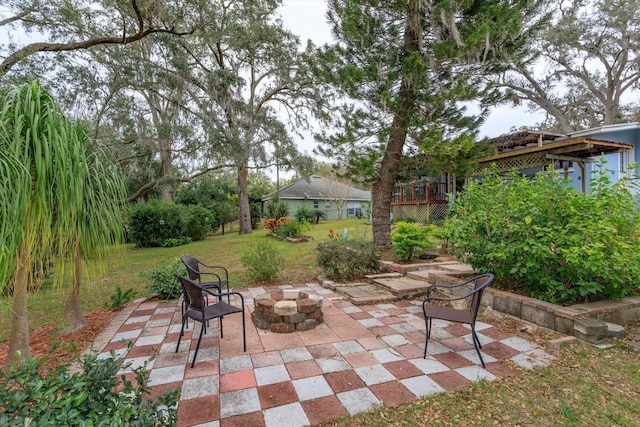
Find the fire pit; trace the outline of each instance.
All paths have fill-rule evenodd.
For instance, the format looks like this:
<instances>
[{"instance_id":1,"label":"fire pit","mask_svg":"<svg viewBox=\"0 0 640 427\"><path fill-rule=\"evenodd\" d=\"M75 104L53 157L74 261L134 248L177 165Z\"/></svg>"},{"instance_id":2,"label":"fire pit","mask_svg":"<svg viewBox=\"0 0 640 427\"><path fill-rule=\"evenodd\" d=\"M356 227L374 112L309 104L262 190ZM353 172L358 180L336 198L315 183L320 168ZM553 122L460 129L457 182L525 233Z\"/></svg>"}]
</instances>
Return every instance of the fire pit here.
<instances>
[{"instance_id":1,"label":"fire pit","mask_svg":"<svg viewBox=\"0 0 640 427\"><path fill-rule=\"evenodd\" d=\"M254 303L255 309L251 316L256 327L278 333L289 333L297 331L304 331L314 329L316 325L323 323L322 302L321 297L314 295L310 295L302 291L296 290L275 290L254 297Z\"/></svg>"}]
</instances>

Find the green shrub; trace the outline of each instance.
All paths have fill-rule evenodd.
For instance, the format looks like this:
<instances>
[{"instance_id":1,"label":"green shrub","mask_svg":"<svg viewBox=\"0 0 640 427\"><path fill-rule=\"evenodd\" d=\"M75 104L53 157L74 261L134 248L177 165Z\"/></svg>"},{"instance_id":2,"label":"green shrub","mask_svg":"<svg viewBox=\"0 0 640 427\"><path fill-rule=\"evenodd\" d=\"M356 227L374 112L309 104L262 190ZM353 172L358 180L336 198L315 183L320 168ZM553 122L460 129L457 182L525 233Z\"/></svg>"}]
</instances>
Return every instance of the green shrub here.
<instances>
[{"instance_id":1,"label":"green shrub","mask_svg":"<svg viewBox=\"0 0 640 427\"><path fill-rule=\"evenodd\" d=\"M501 178L495 169L488 171L481 184L472 181L458 197L455 204L455 217L446 222L445 228L453 254L470 264L479 271L495 273L502 283L514 289L519 289L536 298L556 303L621 298L637 292L640 284L640 216L629 188L631 183L626 179L612 185L601 160L596 164L590 195L578 192L553 173L539 174L531 180L514 174L507 180Z\"/></svg>"},{"instance_id":2,"label":"green shrub","mask_svg":"<svg viewBox=\"0 0 640 427\"><path fill-rule=\"evenodd\" d=\"M111 357L99 359L96 354L84 355L81 360L82 371L71 374L65 367L53 369L40 366L36 359L28 359L21 368L13 370L0 379L0 425L16 427L59 426L138 426L142 427L158 425L172 426L176 424L177 407L176 401L179 390L169 391L159 396L155 402L143 397L148 394L146 365L132 370L135 377L134 381L127 379L124 374L117 375L121 369L130 367L130 363L121 367L122 359L118 359L112 350Z\"/></svg>"},{"instance_id":3,"label":"green shrub","mask_svg":"<svg viewBox=\"0 0 640 427\"><path fill-rule=\"evenodd\" d=\"M307 206L299 206L295 212L294 217L297 221L301 222L305 222L312 223L316 218L315 211L311 208Z\"/></svg>"},{"instance_id":4,"label":"green shrub","mask_svg":"<svg viewBox=\"0 0 640 427\"><path fill-rule=\"evenodd\" d=\"M180 238L172 238L166 239L162 242L161 246L164 247L174 247L181 246L187 244L192 243L192 239L189 237L184 237Z\"/></svg>"},{"instance_id":5,"label":"green shrub","mask_svg":"<svg viewBox=\"0 0 640 427\"><path fill-rule=\"evenodd\" d=\"M292 220L294 221L283 222L275 227L275 233L280 236L294 238L303 236L305 232L309 231L311 228L310 224L305 221Z\"/></svg>"},{"instance_id":6,"label":"green shrub","mask_svg":"<svg viewBox=\"0 0 640 427\"><path fill-rule=\"evenodd\" d=\"M399 258L401 262L405 262L409 261L416 255L424 253L425 248L436 246L436 241L433 235L435 231L436 227L432 225L420 226L414 223L400 222L396 222L394 231L390 234L392 239L394 252Z\"/></svg>"},{"instance_id":7,"label":"green shrub","mask_svg":"<svg viewBox=\"0 0 640 427\"><path fill-rule=\"evenodd\" d=\"M197 241L204 240L212 230L212 225L216 222L215 214L211 211L199 205L181 205L180 209L183 219L185 227L184 232L184 236L189 238L193 241Z\"/></svg>"},{"instance_id":8,"label":"green shrub","mask_svg":"<svg viewBox=\"0 0 640 427\"><path fill-rule=\"evenodd\" d=\"M375 252L373 242L368 240L335 238L328 241L319 243L318 248L317 265L321 267L324 273L330 278L337 281L342 282L360 277L366 274L374 273L380 271L379 258Z\"/></svg>"},{"instance_id":9,"label":"green shrub","mask_svg":"<svg viewBox=\"0 0 640 427\"><path fill-rule=\"evenodd\" d=\"M280 218L288 216L289 204L280 200L277 194L265 205L264 214L265 218L278 220Z\"/></svg>"},{"instance_id":10,"label":"green shrub","mask_svg":"<svg viewBox=\"0 0 640 427\"><path fill-rule=\"evenodd\" d=\"M264 241L259 243L248 252L243 255L241 259L242 264L247 270L247 275L249 279L254 281L265 282L277 279L284 262L284 260L277 251L275 247L268 241Z\"/></svg>"},{"instance_id":11,"label":"green shrub","mask_svg":"<svg viewBox=\"0 0 640 427\"><path fill-rule=\"evenodd\" d=\"M172 264L168 264L161 267L152 269L139 273L141 277L145 278L151 281L152 283L149 288L149 294L158 294L161 299L172 299L177 298L181 295L182 291L181 285L174 275L177 274L187 277L187 272L186 268L180 259L176 259Z\"/></svg>"},{"instance_id":12,"label":"green shrub","mask_svg":"<svg viewBox=\"0 0 640 427\"><path fill-rule=\"evenodd\" d=\"M394 218L393 223L395 223L393 224L402 222L404 223L408 223L412 224L417 222L415 218L409 217L402 217L398 218Z\"/></svg>"},{"instance_id":13,"label":"green shrub","mask_svg":"<svg viewBox=\"0 0 640 427\"><path fill-rule=\"evenodd\" d=\"M135 289L129 289L123 292L122 288L118 285L114 294L110 296L110 301L106 306L111 310L117 310L119 309L130 301L135 297Z\"/></svg>"},{"instance_id":14,"label":"green shrub","mask_svg":"<svg viewBox=\"0 0 640 427\"><path fill-rule=\"evenodd\" d=\"M170 238L181 238L185 236L185 226L183 218L177 205L156 200L153 200L147 203L136 203L129 208L129 237L131 241L135 243L137 247L157 247L161 246L162 242Z\"/></svg>"}]
</instances>

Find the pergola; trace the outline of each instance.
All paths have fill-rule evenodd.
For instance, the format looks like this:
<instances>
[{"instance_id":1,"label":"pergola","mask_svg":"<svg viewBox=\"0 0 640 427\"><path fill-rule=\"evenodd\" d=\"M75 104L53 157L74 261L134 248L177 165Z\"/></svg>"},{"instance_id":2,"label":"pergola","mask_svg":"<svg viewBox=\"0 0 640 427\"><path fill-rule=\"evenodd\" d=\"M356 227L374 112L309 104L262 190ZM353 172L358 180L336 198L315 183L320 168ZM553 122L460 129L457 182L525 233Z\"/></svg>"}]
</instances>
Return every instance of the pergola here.
<instances>
[{"instance_id":1,"label":"pergola","mask_svg":"<svg viewBox=\"0 0 640 427\"><path fill-rule=\"evenodd\" d=\"M594 162L592 157L604 154L611 154L634 148L631 144L592 139L583 137L571 138L566 135L548 132L527 130L491 139L490 143L495 149L495 153L477 160L479 167L479 175L490 164L495 163L500 172L507 172L514 169L519 170L534 168L543 168L550 165L554 168L558 161L572 161L580 167L582 180L582 192L586 191L586 171L585 164Z\"/></svg>"}]
</instances>

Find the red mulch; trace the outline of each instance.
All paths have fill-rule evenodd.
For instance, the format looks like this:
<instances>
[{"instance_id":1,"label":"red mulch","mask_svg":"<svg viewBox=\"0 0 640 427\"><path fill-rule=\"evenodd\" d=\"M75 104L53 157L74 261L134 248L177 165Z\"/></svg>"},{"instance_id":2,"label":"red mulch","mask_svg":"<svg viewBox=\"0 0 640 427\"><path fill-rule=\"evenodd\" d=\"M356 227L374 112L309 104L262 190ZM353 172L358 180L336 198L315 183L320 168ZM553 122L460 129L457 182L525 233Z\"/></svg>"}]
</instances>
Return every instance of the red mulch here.
<instances>
[{"instance_id":1,"label":"red mulch","mask_svg":"<svg viewBox=\"0 0 640 427\"><path fill-rule=\"evenodd\" d=\"M30 332L30 345L32 357L41 358L46 357L47 361L46 365L64 365L73 361L82 352L87 348L94 339L114 317L118 311L113 311L106 308L100 308L84 314L84 315L90 326L82 330L75 333L62 335L59 333L58 326L54 323L44 325ZM7 354L9 346L9 341L0 344L0 365L4 364ZM54 346L56 347L51 353Z\"/></svg>"}]
</instances>

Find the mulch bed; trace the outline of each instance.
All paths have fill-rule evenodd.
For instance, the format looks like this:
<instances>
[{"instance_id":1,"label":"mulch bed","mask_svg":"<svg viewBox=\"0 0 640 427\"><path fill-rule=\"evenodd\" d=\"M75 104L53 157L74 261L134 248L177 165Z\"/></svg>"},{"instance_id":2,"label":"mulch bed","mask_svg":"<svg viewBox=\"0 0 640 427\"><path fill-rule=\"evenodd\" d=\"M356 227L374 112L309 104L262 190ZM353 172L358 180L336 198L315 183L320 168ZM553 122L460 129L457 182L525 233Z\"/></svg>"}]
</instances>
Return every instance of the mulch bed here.
<instances>
[{"instance_id":1,"label":"mulch bed","mask_svg":"<svg viewBox=\"0 0 640 427\"><path fill-rule=\"evenodd\" d=\"M69 334L61 335L57 324L51 323L40 327L30 332L30 340L31 356L43 360L43 363L49 366L60 366L65 365L71 362L91 344L95 337L99 334L118 312L110 310L106 308L100 308L84 314L84 315L90 326L80 331ZM9 340L0 344L0 365L4 364L9 347Z\"/></svg>"}]
</instances>

